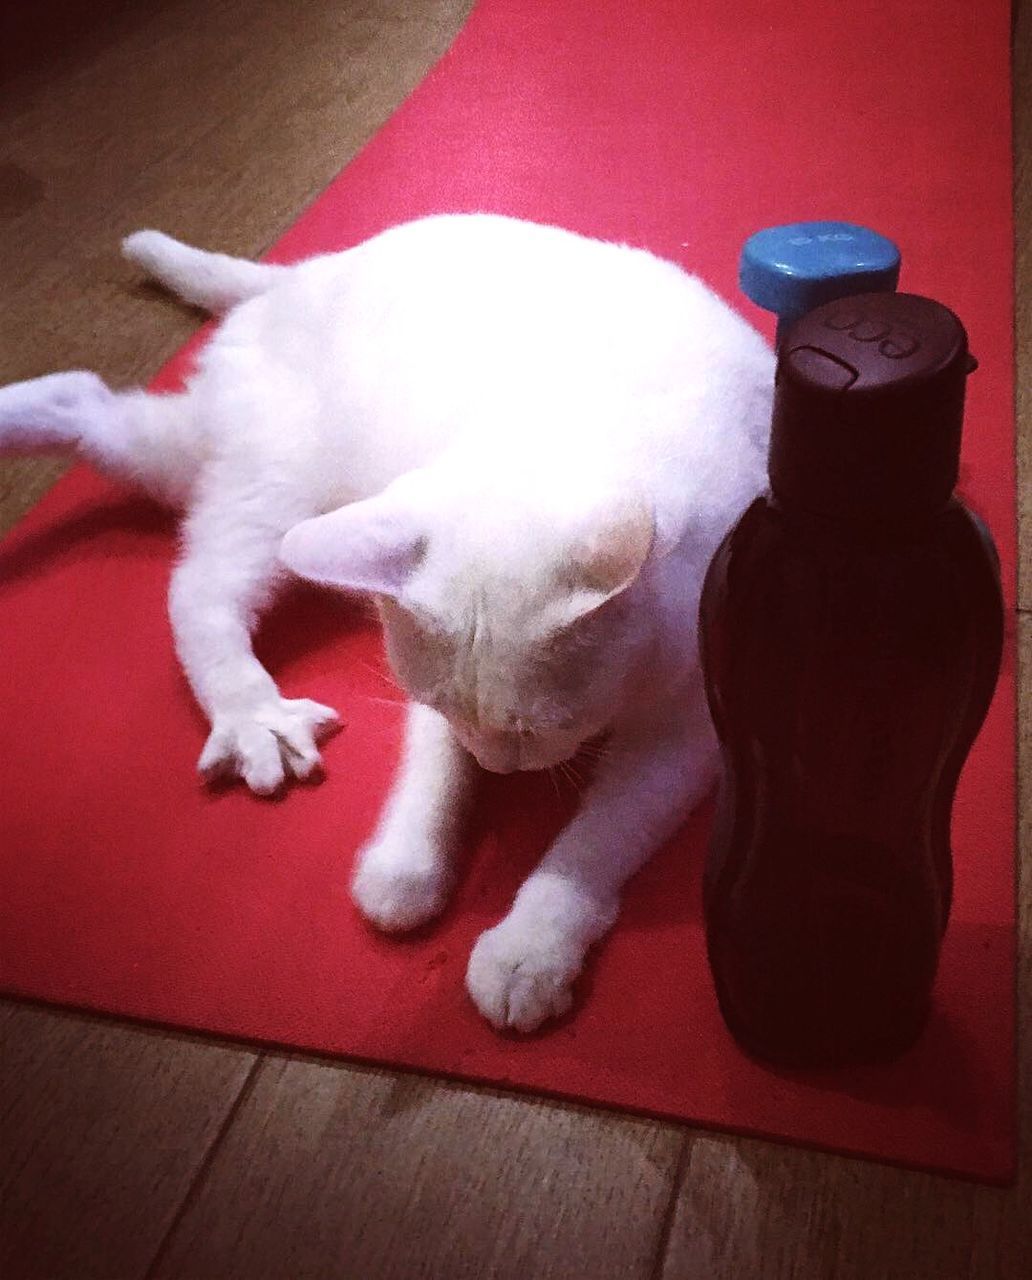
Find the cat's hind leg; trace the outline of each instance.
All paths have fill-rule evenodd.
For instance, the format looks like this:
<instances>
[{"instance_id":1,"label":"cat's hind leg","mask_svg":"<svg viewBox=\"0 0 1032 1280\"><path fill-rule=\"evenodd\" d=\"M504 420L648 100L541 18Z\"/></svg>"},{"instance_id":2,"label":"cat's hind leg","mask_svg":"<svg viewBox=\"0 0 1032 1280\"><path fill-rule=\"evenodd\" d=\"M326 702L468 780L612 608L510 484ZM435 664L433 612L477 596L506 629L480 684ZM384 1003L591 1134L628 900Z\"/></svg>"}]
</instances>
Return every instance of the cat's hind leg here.
<instances>
[{"instance_id":1,"label":"cat's hind leg","mask_svg":"<svg viewBox=\"0 0 1032 1280\"><path fill-rule=\"evenodd\" d=\"M184 525L184 555L172 577L169 605L177 652L193 691L211 723L211 731L197 766L206 781L237 775L257 794L274 794L288 778L311 778L321 766L318 742L339 727L338 715L330 708L306 699L285 699L254 653L250 637L259 614L272 599L282 572L276 555L285 530L309 512L298 512L257 479L249 483L210 486L212 496L202 496Z\"/></svg>"},{"instance_id":2,"label":"cat's hind leg","mask_svg":"<svg viewBox=\"0 0 1032 1280\"><path fill-rule=\"evenodd\" d=\"M178 506L186 500L199 469L203 447L193 422L189 394L156 395L137 390L113 392L98 375L85 371L68 371L0 387L0 452L74 451L102 471L142 486L161 500Z\"/></svg>"}]
</instances>

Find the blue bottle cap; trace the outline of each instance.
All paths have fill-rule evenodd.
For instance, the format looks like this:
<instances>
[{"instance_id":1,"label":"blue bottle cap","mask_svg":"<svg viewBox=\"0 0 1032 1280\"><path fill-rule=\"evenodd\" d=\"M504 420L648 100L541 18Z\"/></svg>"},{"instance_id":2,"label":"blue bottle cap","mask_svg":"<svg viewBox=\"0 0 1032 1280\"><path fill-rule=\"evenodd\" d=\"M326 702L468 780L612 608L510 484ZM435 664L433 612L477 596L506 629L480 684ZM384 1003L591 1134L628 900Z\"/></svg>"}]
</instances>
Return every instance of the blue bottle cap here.
<instances>
[{"instance_id":1,"label":"blue bottle cap","mask_svg":"<svg viewBox=\"0 0 1032 1280\"><path fill-rule=\"evenodd\" d=\"M900 268L900 254L895 244L882 235L861 226L843 222L817 221L768 228L751 235L744 245L740 263L739 283L744 293L759 306L775 313L786 325L820 305L853 294L896 290Z\"/></svg>"}]
</instances>

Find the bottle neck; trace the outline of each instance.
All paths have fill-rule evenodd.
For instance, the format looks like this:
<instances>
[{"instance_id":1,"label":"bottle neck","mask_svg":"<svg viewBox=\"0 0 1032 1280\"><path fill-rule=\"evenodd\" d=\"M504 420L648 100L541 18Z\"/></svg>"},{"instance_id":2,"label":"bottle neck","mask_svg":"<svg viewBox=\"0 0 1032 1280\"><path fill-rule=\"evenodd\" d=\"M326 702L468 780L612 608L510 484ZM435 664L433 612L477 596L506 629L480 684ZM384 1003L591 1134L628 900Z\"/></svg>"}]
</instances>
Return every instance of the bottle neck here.
<instances>
[{"instance_id":1,"label":"bottle neck","mask_svg":"<svg viewBox=\"0 0 1032 1280\"><path fill-rule=\"evenodd\" d=\"M887 548L920 540L928 535L945 515L959 505L953 494L944 500L895 511L876 508L862 513L852 512L839 514L812 510L795 498L787 497L772 486L763 497L768 508L787 527L801 536L825 539L854 547Z\"/></svg>"}]
</instances>

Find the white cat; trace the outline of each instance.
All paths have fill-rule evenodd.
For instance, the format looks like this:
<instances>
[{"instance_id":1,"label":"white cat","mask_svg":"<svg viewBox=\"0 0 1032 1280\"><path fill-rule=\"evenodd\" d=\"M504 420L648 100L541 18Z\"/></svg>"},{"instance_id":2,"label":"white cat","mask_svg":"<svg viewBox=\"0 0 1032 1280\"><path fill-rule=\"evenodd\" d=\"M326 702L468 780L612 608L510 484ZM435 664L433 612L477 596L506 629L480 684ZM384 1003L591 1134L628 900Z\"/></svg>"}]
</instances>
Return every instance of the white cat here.
<instances>
[{"instance_id":1,"label":"white cat","mask_svg":"<svg viewBox=\"0 0 1032 1280\"><path fill-rule=\"evenodd\" d=\"M675 829L712 782L716 754L697 663L696 612L704 568L729 523L763 485L774 364L764 341L697 279L644 252L494 215L438 216L397 227L351 250L288 267L250 263L193 249L151 230L128 237L124 252L186 301L227 314L183 394L114 393L90 372L57 374L0 389L0 447L75 447L91 462L185 508L183 552L170 585L170 609L179 657L212 729L198 763L202 775L236 774L262 795L318 769L318 741L337 721L331 709L306 700L285 701L251 649L250 633L286 572L377 598L391 666L410 699L402 764L378 829L357 860L352 893L362 913L384 930L406 930L430 920L444 905L475 761L496 772L554 767L605 730L609 740L576 816L519 891L508 915L477 941L466 980L475 1004L496 1027L528 1031L566 1010L588 949L615 922L622 885Z\"/></svg>"}]
</instances>

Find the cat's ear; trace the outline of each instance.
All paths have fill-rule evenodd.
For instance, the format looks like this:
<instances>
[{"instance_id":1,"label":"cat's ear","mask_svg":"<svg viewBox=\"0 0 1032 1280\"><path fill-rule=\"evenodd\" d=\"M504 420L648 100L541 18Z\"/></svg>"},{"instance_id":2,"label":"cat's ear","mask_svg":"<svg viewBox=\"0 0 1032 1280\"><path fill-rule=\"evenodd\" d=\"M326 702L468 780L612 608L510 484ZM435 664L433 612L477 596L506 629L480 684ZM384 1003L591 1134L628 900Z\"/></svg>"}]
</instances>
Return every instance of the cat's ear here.
<instances>
[{"instance_id":1,"label":"cat's ear","mask_svg":"<svg viewBox=\"0 0 1032 1280\"><path fill-rule=\"evenodd\" d=\"M280 561L298 576L325 585L397 598L422 561L426 551L427 536L416 512L386 495L381 495L302 522L287 532L280 546Z\"/></svg>"},{"instance_id":2,"label":"cat's ear","mask_svg":"<svg viewBox=\"0 0 1032 1280\"><path fill-rule=\"evenodd\" d=\"M571 556L571 583L574 613L581 614L589 612L626 590L639 576L650 556L656 535L653 512L643 504L635 502L618 503L596 516L575 541Z\"/></svg>"}]
</instances>

